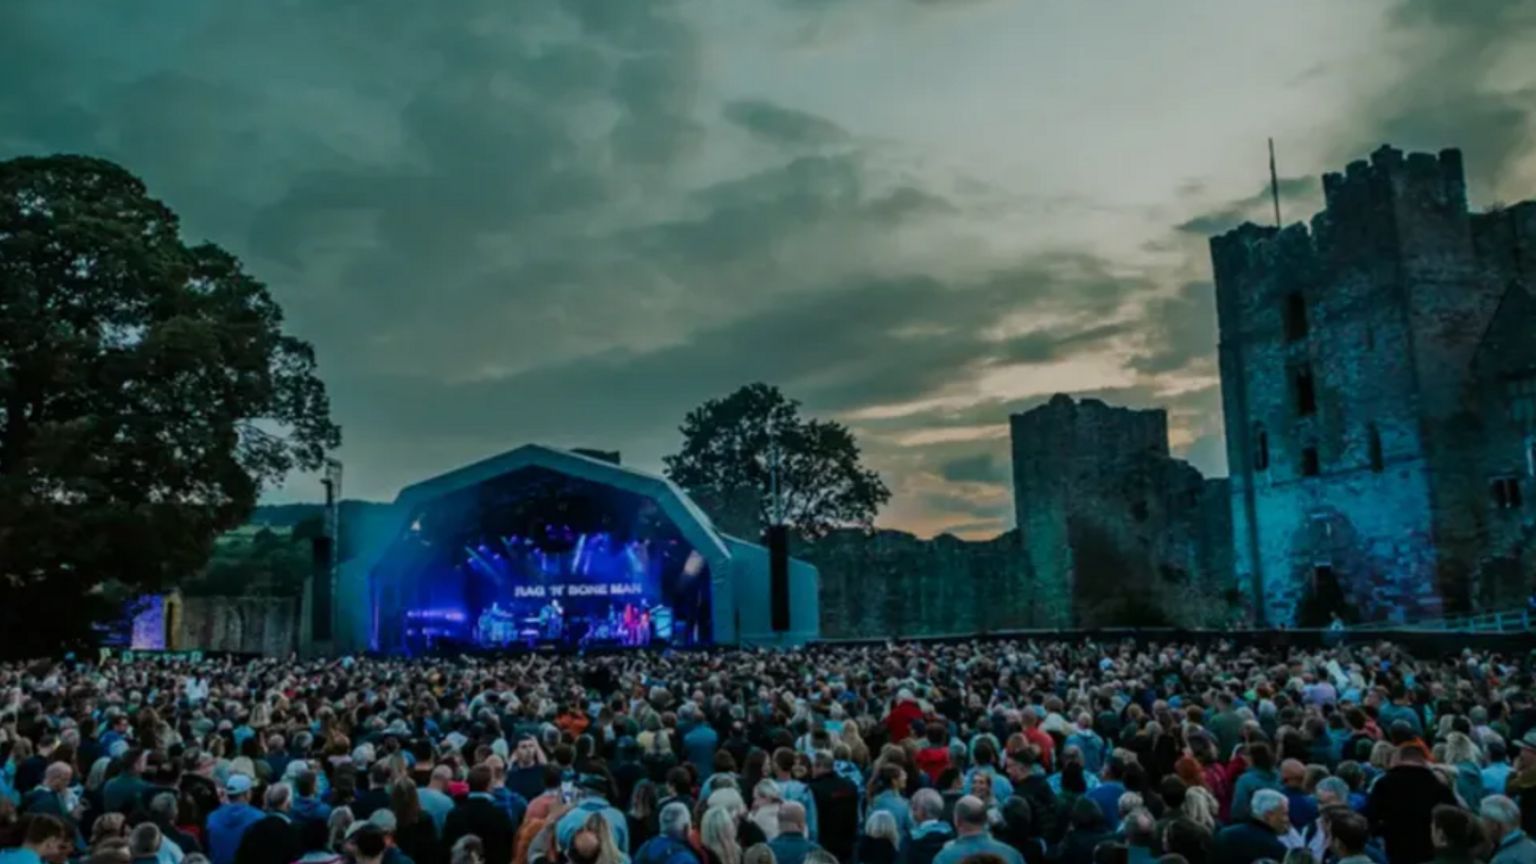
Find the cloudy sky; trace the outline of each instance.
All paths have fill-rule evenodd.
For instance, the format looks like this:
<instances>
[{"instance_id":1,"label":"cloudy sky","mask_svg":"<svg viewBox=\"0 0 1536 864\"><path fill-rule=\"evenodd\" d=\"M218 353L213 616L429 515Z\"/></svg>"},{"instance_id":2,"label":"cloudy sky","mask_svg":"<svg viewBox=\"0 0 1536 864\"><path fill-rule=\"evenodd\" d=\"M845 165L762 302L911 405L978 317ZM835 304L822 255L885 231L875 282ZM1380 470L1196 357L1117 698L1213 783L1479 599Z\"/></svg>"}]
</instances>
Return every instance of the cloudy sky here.
<instances>
[{"instance_id":1,"label":"cloudy sky","mask_svg":"<svg viewBox=\"0 0 1536 864\"><path fill-rule=\"evenodd\" d=\"M1531 119L1536 102L1536 3L1531 0L1120 0L261 0L5 0L0 3L0 157L67 150L120 160L181 214L188 237L213 240L241 256L287 308L292 331L315 343L345 437L348 496L388 498L405 482L528 441L622 449L628 463L657 468L688 408L755 379L777 383L814 413L848 422L895 493L881 525L984 537L1011 525L1006 418L1061 390L1170 410L1174 449L1208 472L1224 473L1207 235L1267 212L1265 137L1276 138L1287 221L1308 217L1320 201L1318 176L1388 141L1409 149L1464 148L1475 206L1536 195ZM269 500L313 499L315 483L297 478Z\"/></svg>"}]
</instances>

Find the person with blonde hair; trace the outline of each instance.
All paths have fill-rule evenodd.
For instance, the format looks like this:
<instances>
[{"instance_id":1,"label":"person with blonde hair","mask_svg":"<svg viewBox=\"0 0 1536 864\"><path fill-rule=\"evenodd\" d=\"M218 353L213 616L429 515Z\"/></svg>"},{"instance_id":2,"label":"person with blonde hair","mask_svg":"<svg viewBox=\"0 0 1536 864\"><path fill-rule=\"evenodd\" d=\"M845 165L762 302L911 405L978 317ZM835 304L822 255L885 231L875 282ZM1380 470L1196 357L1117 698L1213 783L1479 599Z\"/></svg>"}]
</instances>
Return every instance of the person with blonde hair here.
<instances>
[{"instance_id":1,"label":"person with blonde hair","mask_svg":"<svg viewBox=\"0 0 1536 864\"><path fill-rule=\"evenodd\" d=\"M743 864L777 864L775 853L767 843L758 843L747 849L743 855Z\"/></svg>"},{"instance_id":2,"label":"person with blonde hair","mask_svg":"<svg viewBox=\"0 0 1536 864\"><path fill-rule=\"evenodd\" d=\"M566 858L569 864L625 864L627 858L617 847L613 826L601 813L593 813L573 836L566 848Z\"/></svg>"},{"instance_id":3,"label":"person with blonde hair","mask_svg":"<svg viewBox=\"0 0 1536 864\"><path fill-rule=\"evenodd\" d=\"M1482 776L1482 753L1476 743L1467 735L1461 732L1452 732L1446 737L1444 762L1454 773L1454 789L1465 807L1476 811L1486 794Z\"/></svg>"},{"instance_id":4,"label":"person with blonde hair","mask_svg":"<svg viewBox=\"0 0 1536 864\"><path fill-rule=\"evenodd\" d=\"M737 822L731 811L722 806L711 806L705 813L700 826L700 841L705 857L705 864L742 864L742 851L737 838Z\"/></svg>"},{"instance_id":5,"label":"person with blonde hair","mask_svg":"<svg viewBox=\"0 0 1536 864\"><path fill-rule=\"evenodd\" d=\"M1213 833L1216 831L1220 808L1220 804L1210 790L1202 786L1191 786L1186 791L1179 811L1183 817Z\"/></svg>"},{"instance_id":6,"label":"person with blonde hair","mask_svg":"<svg viewBox=\"0 0 1536 864\"><path fill-rule=\"evenodd\" d=\"M333 810L327 822L328 849L340 855L345 847L347 835L355 820L352 810L348 807L342 806Z\"/></svg>"}]
</instances>

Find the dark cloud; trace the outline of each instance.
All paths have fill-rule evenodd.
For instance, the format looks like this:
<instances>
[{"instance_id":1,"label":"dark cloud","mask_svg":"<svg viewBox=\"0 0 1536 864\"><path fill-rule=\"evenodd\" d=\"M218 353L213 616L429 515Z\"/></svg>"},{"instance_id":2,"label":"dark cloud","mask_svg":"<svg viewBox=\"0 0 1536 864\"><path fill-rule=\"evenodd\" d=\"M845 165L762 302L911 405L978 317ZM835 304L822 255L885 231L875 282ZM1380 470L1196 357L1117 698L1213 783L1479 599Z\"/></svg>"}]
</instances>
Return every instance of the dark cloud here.
<instances>
[{"instance_id":1,"label":"dark cloud","mask_svg":"<svg viewBox=\"0 0 1536 864\"><path fill-rule=\"evenodd\" d=\"M1536 104L1536 82L1529 77L1529 67L1513 67L1504 61L1527 54L1536 42L1536 3L1531 0L1500 0L1496 2L1464 2L1460 0L1400 0L1388 18L1402 47L1393 57L1399 69L1388 89L1367 95L1338 138L1335 161L1341 164L1370 152L1385 141L1406 150L1436 151L1448 147L1462 148L1473 200L1525 192L1503 188L1516 161L1529 152L1532 141L1532 106Z\"/></svg>"},{"instance_id":2,"label":"dark cloud","mask_svg":"<svg viewBox=\"0 0 1536 864\"><path fill-rule=\"evenodd\" d=\"M1075 331L1062 332L1056 329L1032 331L1015 338L1006 340L996 358L999 365L1027 364L1038 364L1058 361L1078 353L1082 353L1099 344L1137 330L1139 325L1128 322L1121 322L1088 327Z\"/></svg>"},{"instance_id":3,"label":"dark cloud","mask_svg":"<svg viewBox=\"0 0 1536 864\"><path fill-rule=\"evenodd\" d=\"M998 484L1006 481L1009 476L1009 468L992 453L981 453L958 458L940 464L939 472L942 479L954 483L967 483Z\"/></svg>"},{"instance_id":4,"label":"dark cloud","mask_svg":"<svg viewBox=\"0 0 1536 864\"><path fill-rule=\"evenodd\" d=\"M1101 267L1076 257L1057 262L1046 260L1010 271L1007 278L972 284L950 284L928 277L870 279L845 285L830 285L785 299L758 314L696 332L676 344L650 351L608 350L567 363L542 366L527 372L453 384L432 376L369 377L380 390L362 400L370 410L362 423L386 426L402 437L453 432L473 436L507 435L514 440L546 437L562 430L629 433L675 424L692 405L754 379L777 383L812 410L827 413L851 412L878 405L916 401L968 383L974 372L1005 357L1009 346L988 336L986 325L1011 310L1070 307L1081 293L1073 276ZM1099 285L1100 300L1111 308L1126 296ZM348 384L354 391L371 385L367 380Z\"/></svg>"},{"instance_id":5,"label":"dark cloud","mask_svg":"<svg viewBox=\"0 0 1536 864\"><path fill-rule=\"evenodd\" d=\"M795 148L817 147L847 141L848 135L841 127L827 119L810 113L784 107L767 100L749 99L729 102L724 106L723 117L757 137L774 144Z\"/></svg>"},{"instance_id":6,"label":"dark cloud","mask_svg":"<svg viewBox=\"0 0 1536 864\"><path fill-rule=\"evenodd\" d=\"M864 138L850 121L717 89L693 5L674 0L548 0L534 3L464 0L451 13L413 0L279 4L169 0L152 8L106 0L0 2L0 153L88 151L124 162L183 215L187 234L226 244L272 285L299 334L315 342L349 441L344 456L361 492L383 495L425 473L527 441L615 447L646 468L676 443L675 425L690 407L753 379L778 383L815 413L849 419L905 502L972 528L1005 525L1009 514L990 494L1007 487L1007 417L1049 397L982 398L979 376L1025 392L1048 387L1031 367L1108 351L1132 356L1119 387L1081 393L1136 407L1167 407L1182 451L1209 473L1222 464L1213 300L1201 237L1269 216L1269 188L1226 202L1207 178L1180 185L1177 206L1203 212L1164 232L1161 251L1195 256L1179 265L1129 271L1096 254L1047 252L989 271L1007 250L1051 244L998 240L1024 223L1110 205L1065 195L1022 203L990 178L940 180L939 160ZM1498 62L1530 37L1532 4L1404 1L1392 17L1406 72L1324 135L1340 142L1334 169L1389 139L1402 146L1464 145L1476 188L1493 188L1528 145L1530 93L1502 78ZM785 0L780 17L858 33L854 16L980 6L987 0ZM1305 219L1321 204L1315 172L1280 183L1286 221ZM830 13L783 14L789 5ZM929 407L885 417L908 403Z\"/></svg>"},{"instance_id":7,"label":"dark cloud","mask_svg":"<svg viewBox=\"0 0 1536 864\"><path fill-rule=\"evenodd\" d=\"M1207 373L1214 365L1217 342L1215 291L1213 284L1208 282L1191 282L1182 286L1174 296L1151 303L1138 324L1144 340L1144 350L1131 360L1130 367L1146 375L1161 375L1183 371L1198 363Z\"/></svg>"},{"instance_id":8,"label":"dark cloud","mask_svg":"<svg viewBox=\"0 0 1536 864\"><path fill-rule=\"evenodd\" d=\"M1216 209L1194 216L1177 226L1178 231L1203 237L1218 235L1249 221L1265 224L1273 224L1273 198L1271 186L1266 183L1263 188L1248 197L1222 205ZM1315 177L1290 177L1278 179L1277 187L1280 194L1282 220L1288 223L1308 220L1321 201L1321 180Z\"/></svg>"}]
</instances>

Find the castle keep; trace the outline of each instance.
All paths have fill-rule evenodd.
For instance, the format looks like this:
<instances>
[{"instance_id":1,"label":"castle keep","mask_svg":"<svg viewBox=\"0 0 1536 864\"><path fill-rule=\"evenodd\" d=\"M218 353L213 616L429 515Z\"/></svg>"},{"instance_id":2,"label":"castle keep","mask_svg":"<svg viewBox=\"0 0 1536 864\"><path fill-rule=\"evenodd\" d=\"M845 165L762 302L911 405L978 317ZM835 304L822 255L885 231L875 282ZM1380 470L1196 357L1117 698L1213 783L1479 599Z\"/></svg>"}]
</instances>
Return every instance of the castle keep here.
<instances>
[{"instance_id":1,"label":"castle keep","mask_svg":"<svg viewBox=\"0 0 1536 864\"><path fill-rule=\"evenodd\" d=\"M1235 537L1235 572L1260 622L1271 626L1324 623L1333 611L1360 620L1403 620L1519 604L1536 567L1536 311L1536 201L1479 214L1468 213L1461 155L1453 149L1434 155L1384 149L1323 179L1326 207L1310 221L1279 230L1249 224L1211 240L1220 333L1219 355Z\"/></svg>"}]
</instances>

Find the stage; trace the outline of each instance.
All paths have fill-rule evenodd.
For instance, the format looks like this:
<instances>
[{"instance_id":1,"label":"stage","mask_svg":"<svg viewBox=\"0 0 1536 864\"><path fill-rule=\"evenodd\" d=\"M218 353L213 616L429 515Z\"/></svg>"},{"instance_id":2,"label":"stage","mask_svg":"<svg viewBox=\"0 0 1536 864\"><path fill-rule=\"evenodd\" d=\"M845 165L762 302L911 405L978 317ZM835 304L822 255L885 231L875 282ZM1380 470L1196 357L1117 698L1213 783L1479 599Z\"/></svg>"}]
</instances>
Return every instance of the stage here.
<instances>
[{"instance_id":1,"label":"stage","mask_svg":"<svg viewBox=\"0 0 1536 864\"><path fill-rule=\"evenodd\" d=\"M798 645L814 639L818 632L817 573L804 561L790 561L791 627L778 631L769 626L769 561L765 548L719 533L687 495L666 479L578 453L530 445L403 489L388 515L362 541L363 551L343 564L338 582L335 651L362 650L400 656L452 653L558 652L687 649L718 645Z\"/></svg>"}]
</instances>

